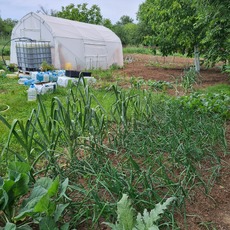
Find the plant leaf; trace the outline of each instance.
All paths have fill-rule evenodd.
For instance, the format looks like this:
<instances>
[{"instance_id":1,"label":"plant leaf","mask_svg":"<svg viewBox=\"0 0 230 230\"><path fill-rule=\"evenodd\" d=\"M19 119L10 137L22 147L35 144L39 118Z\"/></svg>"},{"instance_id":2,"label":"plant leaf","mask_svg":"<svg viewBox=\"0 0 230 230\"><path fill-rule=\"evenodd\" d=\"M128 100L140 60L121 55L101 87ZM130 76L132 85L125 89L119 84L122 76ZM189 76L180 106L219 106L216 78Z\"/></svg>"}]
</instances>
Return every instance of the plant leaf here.
<instances>
[{"instance_id":1,"label":"plant leaf","mask_svg":"<svg viewBox=\"0 0 230 230\"><path fill-rule=\"evenodd\" d=\"M12 180L11 176L12 176L16 174L16 175L20 173L28 173L30 170L30 165L24 162L18 162L17 161L9 163L8 167L9 171L9 175L11 175L9 176Z\"/></svg>"},{"instance_id":2,"label":"plant leaf","mask_svg":"<svg viewBox=\"0 0 230 230\"><path fill-rule=\"evenodd\" d=\"M117 212L118 216L117 221L118 219L118 224L121 228L122 229L127 230L131 230L134 226L134 210L131 205L131 201L128 198L127 194L123 194L122 198L121 199L117 204Z\"/></svg>"},{"instance_id":3,"label":"plant leaf","mask_svg":"<svg viewBox=\"0 0 230 230\"><path fill-rule=\"evenodd\" d=\"M145 229L145 225L143 221L142 217L140 213L138 213L136 220L136 224L134 228L135 229L140 230L144 230Z\"/></svg>"},{"instance_id":4,"label":"plant leaf","mask_svg":"<svg viewBox=\"0 0 230 230\"><path fill-rule=\"evenodd\" d=\"M43 187L39 185L39 186L37 185L32 191L30 196L29 198L24 200L22 204L22 206L19 212L19 214L13 219L18 220L23 219L25 216L30 215L33 213L33 210L35 206L38 202L47 192L47 190Z\"/></svg>"},{"instance_id":5,"label":"plant leaf","mask_svg":"<svg viewBox=\"0 0 230 230\"><path fill-rule=\"evenodd\" d=\"M162 204L160 203L156 204L155 208L152 210L151 211L149 215L149 218L154 222L160 218L160 214L163 214L169 204L176 199L175 197L171 197L169 198Z\"/></svg>"},{"instance_id":6,"label":"plant leaf","mask_svg":"<svg viewBox=\"0 0 230 230\"><path fill-rule=\"evenodd\" d=\"M69 199L65 193L67 189L69 181L69 180L67 177L61 185L59 199L64 196L66 198L69 200L71 200L70 197Z\"/></svg>"},{"instance_id":7,"label":"plant leaf","mask_svg":"<svg viewBox=\"0 0 230 230\"><path fill-rule=\"evenodd\" d=\"M55 206L56 206L54 202L53 203L51 199L50 198L50 197L48 193L44 195L36 204L33 210L35 212L41 213L45 213L49 216L53 214L55 210Z\"/></svg>"},{"instance_id":8,"label":"plant leaf","mask_svg":"<svg viewBox=\"0 0 230 230\"><path fill-rule=\"evenodd\" d=\"M59 186L59 178L58 175L50 186L48 190L48 193L50 197L55 196L57 194Z\"/></svg>"},{"instance_id":9,"label":"plant leaf","mask_svg":"<svg viewBox=\"0 0 230 230\"><path fill-rule=\"evenodd\" d=\"M66 204L58 204L56 207L56 209L54 215L54 220L57 222L65 209L69 204L68 203Z\"/></svg>"},{"instance_id":10,"label":"plant leaf","mask_svg":"<svg viewBox=\"0 0 230 230\"><path fill-rule=\"evenodd\" d=\"M60 230L68 230L69 228L69 223L65 223L65 224L61 226Z\"/></svg>"},{"instance_id":11,"label":"plant leaf","mask_svg":"<svg viewBox=\"0 0 230 230\"><path fill-rule=\"evenodd\" d=\"M14 194L14 199L27 193L29 189L29 185L28 187L29 181L29 175L28 175L24 173L22 174L20 174L20 175L16 180L12 188L13 196Z\"/></svg>"},{"instance_id":12,"label":"plant leaf","mask_svg":"<svg viewBox=\"0 0 230 230\"><path fill-rule=\"evenodd\" d=\"M51 185L53 182L51 178L45 177L41 177L43 178L38 179L35 184L35 187L39 186L45 188L43 189L48 190Z\"/></svg>"},{"instance_id":13,"label":"plant leaf","mask_svg":"<svg viewBox=\"0 0 230 230\"><path fill-rule=\"evenodd\" d=\"M12 223L7 222L4 228L4 230L16 230L16 225Z\"/></svg>"},{"instance_id":14,"label":"plant leaf","mask_svg":"<svg viewBox=\"0 0 230 230\"><path fill-rule=\"evenodd\" d=\"M49 217L44 217L44 219L43 217L39 223L39 229L42 230L58 230L58 229L55 222L53 218Z\"/></svg>"},{"instance_id":15,"label":"plant leaf","mask_svg":"<svg viewBox=\"0 0 230 230\"><path fill-rule=\"evenodd\" d=\"M1 188L0 189L0 210L4 210L7 205L8 201L8 196L5 190Z\"/></svg>"}]
</instances>

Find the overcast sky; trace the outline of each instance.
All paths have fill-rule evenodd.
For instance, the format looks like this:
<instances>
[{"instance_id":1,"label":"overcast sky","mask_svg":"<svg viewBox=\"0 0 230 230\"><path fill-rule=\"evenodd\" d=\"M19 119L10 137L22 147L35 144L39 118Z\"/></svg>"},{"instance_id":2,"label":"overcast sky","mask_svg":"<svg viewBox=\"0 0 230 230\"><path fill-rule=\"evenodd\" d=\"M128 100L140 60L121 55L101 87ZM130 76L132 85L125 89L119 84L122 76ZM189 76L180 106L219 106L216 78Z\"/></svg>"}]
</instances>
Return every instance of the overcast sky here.
<instances>
[{"instance_id":1,"label":"overcast sky","mask_svg":"<svg viewBox=\"0 0 230 230\"><path fill-rule=\"evenodd\" d=\"M132 19L136 20L136 15L139 5L145 0L82 0L41 0L0 0L0 15L3 20L9 18L18 20L30 12L35 12L40 9L40 6L43 6L45 9L50 11L51 9L55 10L60 11L62 6L66 6L72 3L76 5L84 3L88 3L88 8L95 4L100 7L103 18L109 18L113 24L119 20L121 16L126 15L130 16Z\"/></svg>"}]
</instances>

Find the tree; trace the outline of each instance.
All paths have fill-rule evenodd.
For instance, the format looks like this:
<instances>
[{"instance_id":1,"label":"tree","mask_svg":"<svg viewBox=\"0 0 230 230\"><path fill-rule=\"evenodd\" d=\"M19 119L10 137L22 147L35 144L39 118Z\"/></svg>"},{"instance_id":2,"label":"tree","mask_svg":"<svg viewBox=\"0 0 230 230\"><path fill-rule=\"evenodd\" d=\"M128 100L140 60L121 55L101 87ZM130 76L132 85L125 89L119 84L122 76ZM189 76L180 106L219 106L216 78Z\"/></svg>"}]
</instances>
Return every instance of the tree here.
<instances>
[{"instance_id":1,"label":"tree","mask_svg":"<svg viewBox=\"0 0 230 230\"><path fill-rule=\"evenodd\" d=\"M65 7L62 7L62 11L57 12L56 16L59 17L77 21L89 23L94 24L101 24L102 22L102 17L100 9L97 5L92 5L92 7L91 8L87 8L88 3L82 3L84 4L79 4L75 6L74 4L71 4Z\"/></svg>"},{"instance_id":2,"label":"tree","mask_svg":"<svg viewBox=\"0 0 230 230\"><path fill-rule=\"evenodd\" d=\"M0 35L3 36L10 36L11 33L14 26L16 25L17 21L15 20L10 19L10 18L3 20L0 18Z\"/></svg>"},{"instance_id":3,"label":"tree","mask_svg":"<svg viewBox=\"0 0 230 230\"><path fill-rule=\"evenodd\" d=\"M136 44L137 38L136 40L137 31L138 27L137 24L133 23L134 20L128 16L127 15L123 15L118 22L114 25L112 29L120 38L123 45L136 45Z\"/></svg>"},{"instance_id":4,"label":"tree","mask_svg":"<svg viewBox=\"0 0 230 230\"><path fill-rule=\"evenodd\" d=\"M190 57L193 54L194 48L196 53L198 52L198 48L202 49L200 42L200 37L202 37L202 31L200 27L203 25L198 26L196 25L197 17L197 11L196 7L191 0L147 0L141 4L138 13L138 19L146 24L151 30L148 37L148 40L152 39L153 45L158 45L163 55L166 56L175 52L187 53ZM199 62L196 62L196 68L199 72Z\"/></svg>"},{"instance_id":5,"label":"tree","mask_svg":"<svg viewBox=\"0 0 230 230\"><path fill-rule=\"evenodd\" d=\"M122 45L128 45L128 42L129 44L126 34L127 36L126 30L125 32L124 26L118 25L114 25L114 27L112 29L115 34L119 37L122 43Z\"/></svg>"},{"instance_id":6,"label":"tree","mask_svg":"<svg viewBox=\"0 0 230 230\"><path fill-rule=\"evenodd\" d=\"M114 28L113 27L113 25L110 19L104 18L102 20L102 25L110 29Z\"/></svg>"},{"instance_id":7,"label":"tree","mask_svg":"<svg viewBox=\"0 0 230 230\"><path fill-rule=\"evenodd\" d=\"M205 55L206 58L210 60L212 55L212 62L214 63L220 60L220 52L215 56L212 54L214 50L222 50L222 60L226 59L226 54L224 57L224 53L228 52L226 48L229 37L229 26L228 29L223 27L223 23L229 25L229 4L227 0L219 1L221 0L147 0L139 6L138 19L152 29L149 31L148 40L152 40L152 43L159 46L164 56L177 52L186 53L191 56L194 49L196 59L195 63L197 71L199 71L199 52ZM221 45L218 45L217 36L221 37ZM220 15L224 12L225 17ZM223 7L228 8L222 11Z\"/></svg>"},{"instance_id":8,"label":"tree","mask_svg":"<svg viewBox=\"0 0 230 230\"><path fill-rule=\"evenodd\" d=\"M130 17L126 15L124 15L120 17L120 20L115 24L120 25L125 25L131 23L133 23L134 20Z\"/></svg>"},{"instance_id":9,"label":"tree","mask_svg":"<svg viewBox=\"0 0 230 230\"><path fill-rule=\"evenodd\" d=\"M206 49L206 51L203 56L208 60L208 64L212 66L214 64L219 61L230 62L230 17L229 19L230 11L230 4L228 0L203 0L201 10L199 23L201 24L203 23L206 27L205 36L202 42Z\"/></svg>"}]
</instances>

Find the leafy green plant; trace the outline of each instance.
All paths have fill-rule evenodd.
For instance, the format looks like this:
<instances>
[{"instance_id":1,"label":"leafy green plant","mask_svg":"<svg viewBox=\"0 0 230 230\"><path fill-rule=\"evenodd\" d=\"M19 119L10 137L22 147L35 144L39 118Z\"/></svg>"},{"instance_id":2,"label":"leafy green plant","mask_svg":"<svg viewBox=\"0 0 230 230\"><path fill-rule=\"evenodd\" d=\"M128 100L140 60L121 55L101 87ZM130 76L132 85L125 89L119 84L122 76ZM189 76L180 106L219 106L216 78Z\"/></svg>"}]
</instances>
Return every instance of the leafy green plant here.
<instances>
[{"instance_id":1,"label":"leafy green plant","mask_svg":"<svg viewBox=\"0 0 230 230\"><path fill-rule=\"evenodd\" d=\"M104 224L106 224L114 230L147 230L151 229L154 230L159 230L158 225L157 227L157 222L161 217L161 216L167 208L176 198L174 197L169 198L162 204L160 203L156 204L155 208L153 209L149 212L145 209L142 216L139 212L136 218L135 217L135 211L131 204L131 202L128 197L127 194L123 194L122 198L121 199L117 204L117 220L116 224L106 223Z\"/></svg>"},{"instance_id":2,"label":"leafy green plant","mask_svg":"<svg viewBox=\"0 0 230 230\"><path fill-rule=\"evenodd\" d=\"M228 95L224 93L202 93L196 92L187 96L178 97L176 100L180 103L183 105L181 106L191 109L193 109L199 112L205 113L214 114L221 117L229 119L230 117L230 112L229 108L230 102L230 95Z\"/></svg>"},{"instance_id":3,"label":"leafy green plant","mask_svg":"<svg viewBox=\"0 0 230 230\"><path fill-rule=\"evenodd\" d=\"M156 81L148 80L147 84L153 89L157 91L158 90L162 90L164 91L170 88L172 88L172 84L170 82L164 81Z\"/></svg>"},{"instance_id":4,"label":"leafy green plant","mask_svg":"<svg viewBox=\"0 0 230 230\"><path fill-rule=\"evenodd\" d=\"M37 224L39 223L40 229L47 229L52 228L57 229L58 223L60 219L63 212L68 205L65 201L68 197L65 194L68 184L68 178L61 184L58 176L55 180L53 180L47 177L40 178L35 183L32 191L30 191L30 177L29 175L30 167L28 164L21 162L14 162L9 164L9 173L7 179L0 178L0 209L3 213L2 219L6 224L5 229L22 229L22 227L26 227L26 229L30 229L30 223ZM65 224L63 229L68 229L68 224ZM20 209L19 208L19 203L23 202ZM25 199L25 195L30 196ZM64 205L62 202L64 200Z\"/></svg>"},{"instance_id":5,"label":"leafy green plant","mask_svg":"<svg viewBox=\"0 0 230 230\"><path fill-rule=\"evenodd\" d=\"M222 72L230 73L230 65L224 65L222 70L224 71Z\"/></svg>"},{"instance_id":6,"label":"leafy green plant","mask_svg":"<svg viewBox=\"0 0 230 230\"><path fill-rule=\"evenodd\" d=\"M130 80L131 86L132 88L141 89L142 86L145 85L145 82L143 78L139 77L131 77Z\"/></svg>"},{"instance_id":7,"label":"leafy green plant","mask_svg":"<svg viewBox=\"0 0 230 230\"><path fill-rule=\"evenodd\" d=\"M43 61L41 65L41 71L47 71L51 70L51 71L55 69L53 65L48 63L45 61Z\"/></svg>"},{"instance_id":8,"label":"leafy green plant","mask_svg":"<svg viewBox=\"0 0 230 230\"><path fill-rule=\"evenodd\" d=\"M67 203L62 203L66 198L69 199L65 194L68 184L68 179L66 179L61 185L59 177L57 177L53 180L47 177L44 177L37 180L31 193L29 197L23 200L22 205L19 211L17 216L13 217L15 221L21 221L28 217L32 218L34 223L39 223L40 229L44 229L51 228L58 229L57 226L58 222L62 215L65 209L69 204ZM63 229L68 229L68 223L63 226Z\"/></svg>"},{"instance_id":9,"label":"leafy green plant","mask_svg":"<svg viewBox=\"0 0 230 230\"><path fill-rule=\"evenodd\" d=\"M6 179L0 178L0 210L3 211L2 219L6 222L12 221L15 216L17 205L17 203L22 196L28 193L29 189L29 183L30 179L29 175L30 167L28 164L20 162L13 162L9 164L8 173L8 178Z\"/></svg>"}]
</instances>

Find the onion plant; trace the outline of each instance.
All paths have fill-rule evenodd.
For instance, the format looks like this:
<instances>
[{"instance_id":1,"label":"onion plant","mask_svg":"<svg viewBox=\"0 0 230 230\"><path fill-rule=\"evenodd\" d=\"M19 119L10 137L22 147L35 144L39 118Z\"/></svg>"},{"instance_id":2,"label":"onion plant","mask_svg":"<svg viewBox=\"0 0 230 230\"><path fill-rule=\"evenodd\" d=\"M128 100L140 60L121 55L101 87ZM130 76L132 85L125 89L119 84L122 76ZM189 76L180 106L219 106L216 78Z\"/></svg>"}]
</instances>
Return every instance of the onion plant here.
<instances>
[{"instance_id":1,"label":"onion plant","mask_svg":"<svg viewBox=\"0 0 230 230\"><path fill-rule=\"evenodd\" d=\"M219 151L227 153L223 116L219 116L201 109L197 110L193 107L185 106L180 99L171 98L165 95L156 95L147 90L139 91L135 89L124 91L115 85L111 87L104 100L110 97L111 106L105 109L86 83L71 85L64 100L57 97L53 98L49 109L39 96L38 101L39 105L37 109L33 110L30 117L26 123L16 120L10 125L4 117L0 116L1 121L10 129L9 137L1 156L7 162L15 157L21 161L29 163L33 167L31 172L34 177L42 171L53 176L59 175L64 178L69 178L68 195L73 199L68 208L69 215L73 217L70 224L72 229L83 225L93 229L97 228L101 220L114 223L116 215L116 204L123 194L127 194L137 212L143 213L144 209L154 209L157 203L170 197L177 197L177 202L173 203L171 213L166 212L164 220L168 229L176 229L177 227L173 212L180 212L185 205L185 200L191 198L193 189L198 187L208 194L221 168L221 158ZM17 146L12 145L12 140L17 140Z\"/></svg>"}]
</instances>

